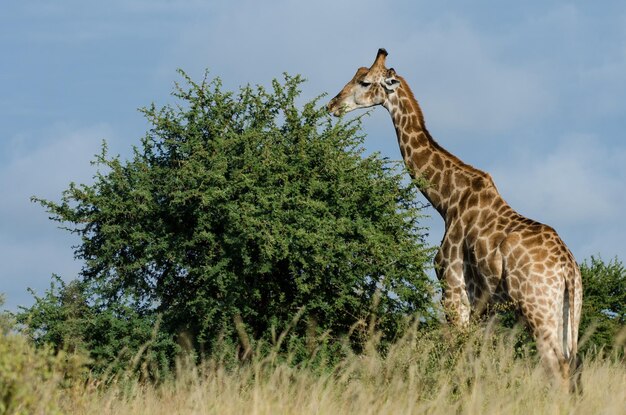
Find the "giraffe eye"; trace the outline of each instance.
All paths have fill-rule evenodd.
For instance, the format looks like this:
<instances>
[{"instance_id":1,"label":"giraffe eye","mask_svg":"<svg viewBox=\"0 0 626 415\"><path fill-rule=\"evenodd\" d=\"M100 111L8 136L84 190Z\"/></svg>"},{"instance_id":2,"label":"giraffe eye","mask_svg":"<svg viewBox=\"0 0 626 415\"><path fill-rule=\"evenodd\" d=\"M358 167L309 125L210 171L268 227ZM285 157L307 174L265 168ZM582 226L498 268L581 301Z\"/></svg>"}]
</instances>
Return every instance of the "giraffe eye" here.
<instances>
[{"instance_id":1,"label":"giraffe eye","mask_svg":"<svg viewBox=\"0 0 626 415\"><path fill-rule=\"evenodd\" d=\"M371 82L361 81L359 81L359 84L363 87L369 87L371 84Z\"/></svg>"}]
</instances>

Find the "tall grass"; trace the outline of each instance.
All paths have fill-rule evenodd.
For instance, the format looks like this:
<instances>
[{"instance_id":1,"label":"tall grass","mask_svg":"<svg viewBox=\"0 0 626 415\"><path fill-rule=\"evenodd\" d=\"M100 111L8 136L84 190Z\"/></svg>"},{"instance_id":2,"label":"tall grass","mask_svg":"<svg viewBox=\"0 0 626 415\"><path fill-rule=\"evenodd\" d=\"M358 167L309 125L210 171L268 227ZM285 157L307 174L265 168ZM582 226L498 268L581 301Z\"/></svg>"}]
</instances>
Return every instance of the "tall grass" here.
<instances>
[{"instance_id":1,"label":"tall grass","mask_svg":"<svg viewBox=\"0 0 626 415\"><path fill-rule=\"evenodd\" d=\"M50 393L46 395L57 399L51 407L59 408L62 413L75 414L305 414L547 414L563 413L586 414L624 414L626 407L626 370L623 358L590 358L584 361L581 393L572 395L551 384L539 362L525 350L515 347L517 332L497 333L488 326L463 333L452 329L421 330L416 326L404 337L380 351L377 335L373 334L362 353L356 354L346 345L340 360L325 359L323 347L309 351L315 358L296 363L295 353L279 353L264 345L256 345L244 362L240 362L241 351L231 347L197 365L186 359L179 360L175 377L157 383L145 382L131 375L113 377L101 383L92 380L63 389L64 393Z\"/></svg>"}]
</instances>

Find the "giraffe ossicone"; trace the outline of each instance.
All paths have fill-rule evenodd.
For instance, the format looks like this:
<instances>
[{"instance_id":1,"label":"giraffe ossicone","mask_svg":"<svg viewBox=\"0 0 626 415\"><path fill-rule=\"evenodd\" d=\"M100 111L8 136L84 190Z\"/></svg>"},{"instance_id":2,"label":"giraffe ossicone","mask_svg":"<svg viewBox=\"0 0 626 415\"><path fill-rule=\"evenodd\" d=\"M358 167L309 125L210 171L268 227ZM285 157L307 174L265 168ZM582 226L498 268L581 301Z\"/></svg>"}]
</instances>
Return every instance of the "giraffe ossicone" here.
<instances>
[{"instance_id":1,"label":"giraffe ossicone","mask_svg":"<svg viewBox=\"0 0 626 415\"><path fill-rule=\"evenodd\" d=\"M553 228L524 217L511 208L500 195L490 175L463 162L440 146L431 136L426 127L421 109L406 81L394 69L385 67L387 50L379 49L374 62L369 68L361 67L347 84L328 104L328 111L337 116L356 109L381 105L389 111L394 125L401 153L412 177L421 183L420 191L445 220L445 231L440 248L435 258L437 276L444 284L443 304L450 322L462 327L469 323L471 314L481 314L491 301L511 301L515 303L537 342L537 348L547 368L563 380L568 379L576 363L578 332L582 301L582 284L579 268L572 254Z\"/></svg>"}]
</instances>

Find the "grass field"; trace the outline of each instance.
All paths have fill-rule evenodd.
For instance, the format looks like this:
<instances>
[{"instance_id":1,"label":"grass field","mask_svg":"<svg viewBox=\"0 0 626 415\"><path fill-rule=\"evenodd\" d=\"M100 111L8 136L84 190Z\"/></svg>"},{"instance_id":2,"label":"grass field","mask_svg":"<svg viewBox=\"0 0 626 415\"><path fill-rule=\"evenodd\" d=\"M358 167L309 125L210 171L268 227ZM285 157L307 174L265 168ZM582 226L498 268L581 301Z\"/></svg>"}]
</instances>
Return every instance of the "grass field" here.
<instances>
[{"instance_id":1,"label":"grass field","mask_svg":"<svg viewBox=\"0 0 626 415\"><path fill-rule=\"evenodd\" d=\"M571 395L552 385L534 357L519 357L525 353L514 346L516 339L513 335L492 335L483 329L467 334L446 329L423 333L417 330L390 346L384 355L378 352L375 336L363 353L357 355L346 349L344 356L333 364L326 363L318 350L311 350L316 364L294 364L288 355L270 352L256 353L245 363L234 363L233 350L226 350L222 357L208 359L201 365L180 363L174 376L156 383L143 382L131 377L110 377L107 385L93 379L69 382L67 373L50 374L32 391L38 396L20 407L16 402L5 413L129 414L460 414L626 414L626 368L624 360L610 357L585 360L582 375L583 393Z\"/></svg>"}]
</instances>

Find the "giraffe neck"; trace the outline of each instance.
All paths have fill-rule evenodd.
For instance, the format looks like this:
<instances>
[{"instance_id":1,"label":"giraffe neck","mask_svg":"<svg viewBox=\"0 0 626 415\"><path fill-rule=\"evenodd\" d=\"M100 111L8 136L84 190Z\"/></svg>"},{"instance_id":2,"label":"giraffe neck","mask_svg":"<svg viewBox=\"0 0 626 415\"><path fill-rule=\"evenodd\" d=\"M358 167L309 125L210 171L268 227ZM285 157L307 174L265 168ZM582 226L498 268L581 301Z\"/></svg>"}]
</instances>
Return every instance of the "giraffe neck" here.
<instances>
[{"instance_id":1,"label":"giraffe neck","mask_svg":"<svg viewBox=\"0 0 626 415\"><path fill-rule=\"evenodd\" d=\"M479 172L441 147L430 135L425 126L422 112L407 83L402 78L400 86L384 105L388 110L392 118L396 132L402 156L412 177L416 179L422 193L438 212L445 218L452 204L458 202L458 195L454 195L460 187L454 185L460 180L466 179L474 172Z\"/></svg>"}]
</instances>

